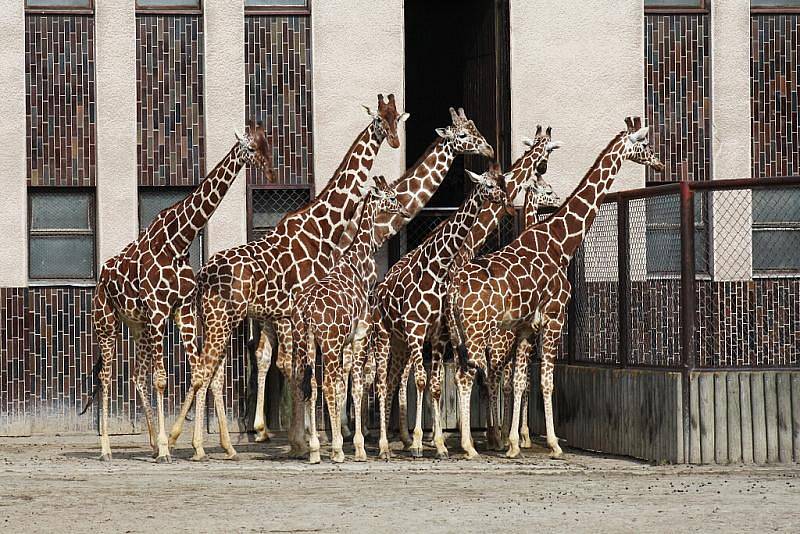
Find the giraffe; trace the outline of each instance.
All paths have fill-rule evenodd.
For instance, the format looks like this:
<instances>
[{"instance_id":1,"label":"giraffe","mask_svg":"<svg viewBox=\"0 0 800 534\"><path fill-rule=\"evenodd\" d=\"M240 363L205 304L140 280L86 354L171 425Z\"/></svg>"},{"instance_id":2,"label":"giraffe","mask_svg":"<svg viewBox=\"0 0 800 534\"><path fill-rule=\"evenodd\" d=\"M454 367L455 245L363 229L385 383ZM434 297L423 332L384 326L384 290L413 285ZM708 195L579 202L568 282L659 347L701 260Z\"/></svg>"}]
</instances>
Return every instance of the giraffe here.
<instances>
[{"instance_id":1,"label":"giraffe","mask_svg":"<svg viewBox=\"0 0 800 534\"><path fill-rule=\"evenodd\" d=\"M193 370L192 384L170 433L169 443L174 445L181 432L184 421L192 402L196 402L193 439L194 461L207 460L203 446L206 392L211 385L217 419L225 419L222 391L226 347L234 328L248 317L260 323L261 331L256 352L258 368L258 394L254 426L260 442L268 439L263 407L266 375L272 356L271 333L279 343L277 365L295 391L291 365L291 341L290 316L292 291L304 283L313 283L331 268L335 250L360 202L360 189L366 182L376 156L384 140L393 148L399 148L398 125L407 119L410 114L397 112L395 96L390 94L387 100L379 93L377 112L365 107L371 121L353 142L328 184L309 205L285 216L272 231L256 241L218 252L209 259L198 274L198 296L204 335L201 366ZM290 426L291 455L302 454L303 440L292 431L303 414L294 408ZM303 425L301 420L299 432L302 437Z\"/></svg>"},{"instance_id":2,"label":"giraffe","mask_svg":"<svg viewBox=\"0 0 800 534\"><path fill-rule=\"evenodd\" d=\"M304 376L302 385L310 414L310 463L320 463L320 446L315 424L314 408L316 401L315 359L318 352L323 366L323 391L331 422L332 438L331 460L340 464L344 459L339 409L343 408L345 395L345 382L343 378L353 371L353 391L356 423L354 441L356 461L366 461L366 455L361 425L361 396L363 392L362 373L364 365L353 365L354 360L361 362L370 325L369 295L377 279L377 271L373 256L377 250L374 228L377 213L399 214L407 218L409 214L402 207L383 176L376 176L375 181L376 186L366 193L357 235L348 251L325 277L318 282L304 287L297 297L293 311L293 346L295 353L296 376Z\"/></svg>"},{"instance_id":3,"label":"giraffe","mask_svg":"<svg viewBox=\"0 0 800 534\"><path fill-rule=\"evenodd\" d=\"M508 202L503 175L495 162L483 176L465 171L475 186L460 208L442 227L434 237L408 254L409 259L401 263L399 268L393 267L375 290L376 315L381 318L375 326L376 338L376 363L377 377L376 388L379 400L381 419L380 455L388 459L389 453L386 424L386 403L389 367L404 368L403 375L407 378L410 369L414 368L417 391L417 405L414 437L410 449L414 456L422 457L422 399L427 380L422 357L423 347L426 341L438 339L444 285L442 281L446 276L451 260L460 248L470 228L477 218L485 202L507 208ZM439 411L437 404L434 408L434 418L437 435L441 434ZM436 439L437 455L441 457L447 454L443 441Z\"/></svg>"},{"instance_id":4,"label":"giraffe","mask_svg":"<svg viewBox=\"0 0 800 534\"><path fill-rule=\"evenodd\" d=\"M499 330L511 330L517 338L517 354L528 354L532 332L541 329L541 384L544 403L548 445L554 458L562 455L553 427L552 402L554 359L564 322L566 306L570 296L570 286L565 273L569 262L593 222L602 202L623 162L628 160L660 170L664 167L647 140L648 127L641 127L641 119L628 117L626 121L627 129L617 134L602 152L564 205L546 220L527 229L510 244L497 252L471 261L454 275L450 285L448 323L453 346L457 348L460 365L456 375L461 419L461 444L467 458L478 458L470 433L470 392L477 372L487 373L486 352L492 335ZM519 455L519 424L521 397L527 385L527 359L515 356L514 405L510 427L508 457Z\"/></svg>"},{"instance_id":5,"label":"giraffe","mask_svg":"<svg viewBox=\"0 0 800 534\"><path fill-rule=\"evenodd\" d=\"M534 172L542 174L547 171L547 162L551 152L560 146L559 143L551 141L551 127L542 135L542 127L538 126L534 139L524 138L523 142L527 148L526 152L514 163L505 177L506 190L509 200L515 198ZM505 214L504 207L498 204L487 203L483 206L478 217L469 229L467 236L450 265L470 260L497 227L499 221ZM432 359L432 366L430 382L430 392L435 414L438 414L441 391L441 366L444 349L447 340L445 328L440 328L438 333L430 336ZM410 367L402 368L403 375L400 379L401 367L399 363L392 365L391 361L398 362L404 358L401 340L396 339L393 344L392 358L389 363L384 363L380 354L378 368L384 365L389 374L386 406L391 406L392 396L399 383L407 384ZM406 446L410 447L413 443L408 434L406 419L407 409L406 392L404 386L399 393L400 423L401 436ZM434 442L437 447L437 455L444 458L447 454L437 416L434 420ZM426 239L422 246L435 239L443 239L450 219L441 223ZM393 266L389 273L399 273L408 269L414 253L409 253ZM446 278L439 283L446 283L450 280ZM444 326L444 321L440 321L440 326ZM447 305L446 298L442 305ZM397 274L389 274L387 278ZM440 314L444 317L444 309ZM385 347L381 351L387 353Z\"/></svg>"},{"instance_id":6,"label":"giraffe","mask_svg":"<svg viewBox=\"0 0 800 534\"><path fill-rule=\"evenodd\" d=\"M112 460L108 432L109 389L114 346L120 321L130 329L137 348L133 376L136 389L145 412L150 442L159 463L171 461L164 422L163 399L166 377L163 361L163 339L166 322L171 315L179 327L182 343L188 360L193 369L199 366L195 343L195 318L194 309L195 277L188 260L188 247L209 219L243 166L247 164L260 169L272 182L273 178L271 149L261 124L249 122L243 136L237 135L237 141L227 154L198 186L184 199L160 212L154 221L117 255L107 260L102 266L93 301L93 326L101 352L94 366L97 385L83 412L87 409L98 392L102 393L100 428L101 461ZM153 415L146 389L147 373L151 367L157 396L158 422L157 434L153 424Z\"/></svg>"}]
</instances>

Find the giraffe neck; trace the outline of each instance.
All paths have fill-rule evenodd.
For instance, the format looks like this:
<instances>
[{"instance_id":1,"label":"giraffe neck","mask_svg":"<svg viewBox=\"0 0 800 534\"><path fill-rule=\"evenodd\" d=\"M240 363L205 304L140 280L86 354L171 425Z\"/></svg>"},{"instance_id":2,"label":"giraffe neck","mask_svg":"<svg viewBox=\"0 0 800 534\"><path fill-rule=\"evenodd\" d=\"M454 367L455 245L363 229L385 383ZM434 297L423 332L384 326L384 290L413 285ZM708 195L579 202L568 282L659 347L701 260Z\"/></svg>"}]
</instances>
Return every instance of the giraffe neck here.
<instances>
[{"instance_id":1,"label":"giraffe neck","mask_svg":"<svg viewBox=\"0 0 800 534\"><path fill-rule=\"evenodd\" d=\"M530 228L538 223L538 194L531 189L527 189L525 194L524 207L524 229Z\"/></svg>"},{"instance_id":2,"label":"giraffe neck","mask_svg":"<svg viewBox=\"0 0 800 534\"><path fill-rule=\"evenodd\" d=\"M354 216L362 197L360 190L367 182L368 176L383 140L376 127L375 122L371 121L369 125L362 131L351 146L328 184L308 207L288 215L276 226L276 231L288 234L294 233L297 226L309 218L327 221L328 224L305 225L305 235L312 234L318 237L321 245L320 254L327 254L338 244L349 222Z\"/></svg>"},{"instance_id":3,"label":"giraffe neck","mask_svg":"<svg viewBox=\"0 0 800 534\"><path fill-rule=\"evenodd\" d=\"M152 224L163 223L166 228L165 236L166 242L171 243L174 252L178 254L185 252L200 231L206 224L222 200L244 164L243 148L237 143L205 178L187 197L168 208Z\"/></svg>"},{"instance_id":4,"label":"giraffe neck","mask_svg":"<svg viewBox=\"0 0 800 534\"><path fill-rule=\"evenodd\" d=\"M623 162L623 155L625 147L624 138L627 132L620 132L600 154L592 166L564 205L543 223L551 239L559 245L564 257L571 258L575 251L581 243L586 233L591 226L606 194L610 188Z\"/></svg>"},{"instance_id":5,"label":"giraffe neck","mask_svg":"<svg viewBox=\"0 0 800 534\"><path fill-rule=\"evenodd\" d=\"M376 270L373 256L377 249L375 246L374 225L377 212L377 203L368 198L361 213L358 231L355 238L346 255L346 259L360 278L366 282L370 288L374 283L376 276Z\"/></svg>"},{"instance_id":6,"label":"giraffe neck","mask_svg":"<svg viewBox=\"0 0 800 534\"><path fill-rule=\"evenodd\" d=\"M481 210L483 202L476 185L469 196L454 215L450 217L433 239L424 244L421 248L420 257L428 259L428 264L438 262L442 268L447 268L464 243L470 229L475 222Z\"/></svg>"},{"instance_id":7,"label":"giraffe neck","mask_svg":"<svg viewBox=\"0 0 800 534\"><path fill-rule=\"evenodd\" d=\"M455 270L475 257L488 238L498 227L500 222L505 215L505 211L502 206L495 204L488 204L481 211L477 219L470 229L466 238L453 263L453 267ZM529 150L514 163L506 175L506 189L509 199L513 201L517 196L522 187L529 179L535 168L535 164L541 157L544 146L540 145Z\"/></svg>"},{"instance_id":8,"label":"giraffe neck","mask_svg":"<svg viewBox=\"0 0 800 534\"><path fill-rule=\"evenodd\" d=\"M412 218L426 205L444 179L452 164L456 155L448 140L440 137L430 145L414 166L410 169L392 185L398 200ZM400 230L409 220L398 214L380 213L376 219L376 246L380 247L385 241Z\"/></svg>"}]
</instances>

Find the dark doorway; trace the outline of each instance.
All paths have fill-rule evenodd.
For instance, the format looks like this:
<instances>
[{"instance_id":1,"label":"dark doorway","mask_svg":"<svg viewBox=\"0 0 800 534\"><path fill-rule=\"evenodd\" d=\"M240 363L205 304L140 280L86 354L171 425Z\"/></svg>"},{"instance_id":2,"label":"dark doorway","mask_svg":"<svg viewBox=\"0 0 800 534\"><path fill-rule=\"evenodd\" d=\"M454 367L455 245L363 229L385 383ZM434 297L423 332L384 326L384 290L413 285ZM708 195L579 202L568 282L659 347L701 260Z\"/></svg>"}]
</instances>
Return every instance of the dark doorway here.
<instances>
[{"instance_id":1,"label":"dark doorway","mask_svg":"<svg viewBox=\"0 0 800 534\"><path fill-rule=\"evenodd\" d=\"M450 125L449 107L463 107L467 115L496 150L498 160L505 169L510 163L509 23L507 0L405 0L405 74L406 108L412 115L406 126L406 164L410 167L436 137L435 128ZM424 210L407 226L405 246L401 246L402 239L398 239L393 247L390 260L394 262L407 250L411 250L424 239L425 235L460 205L469 189L469 182L464 179L464 167L479 173L486 169L488 162L483 157L467 157L456 159L447 177Z\"/></svg>"}]
</instances>

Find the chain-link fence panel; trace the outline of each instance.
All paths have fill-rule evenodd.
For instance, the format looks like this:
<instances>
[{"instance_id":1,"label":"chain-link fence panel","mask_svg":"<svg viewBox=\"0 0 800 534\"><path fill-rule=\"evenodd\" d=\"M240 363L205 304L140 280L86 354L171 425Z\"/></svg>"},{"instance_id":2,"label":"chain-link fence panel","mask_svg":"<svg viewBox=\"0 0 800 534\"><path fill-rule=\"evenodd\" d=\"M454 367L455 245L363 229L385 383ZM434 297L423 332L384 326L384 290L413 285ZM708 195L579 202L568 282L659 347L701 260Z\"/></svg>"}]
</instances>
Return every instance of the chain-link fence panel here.
<instances>
[{"instance_id":1,"label":"chain-link fence panel","mask_svg":"<svg viewBox=\"0 0 800 534\"><path fill-rule=\"evenodd\" d=\"M252 188L251 193L251 209L250 232L250 239L258 239L275 226L286 214L302 208L310 202L310 189L306 188L280 189L264 189Z\"/></svg>"}]
</instances>

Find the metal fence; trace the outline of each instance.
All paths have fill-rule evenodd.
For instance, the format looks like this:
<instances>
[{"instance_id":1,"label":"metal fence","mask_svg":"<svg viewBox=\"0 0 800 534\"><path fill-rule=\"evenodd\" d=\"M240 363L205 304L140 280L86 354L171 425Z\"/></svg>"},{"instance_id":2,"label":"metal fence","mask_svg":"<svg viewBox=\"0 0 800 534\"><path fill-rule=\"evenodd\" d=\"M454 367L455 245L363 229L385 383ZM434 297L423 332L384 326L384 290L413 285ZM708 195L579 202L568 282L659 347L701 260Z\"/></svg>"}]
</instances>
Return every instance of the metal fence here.
<instances>
[{"instance_id":1,"label":"metal fence","mask_svg":"<svg viewBox=\"0 0 800 534\"><path fill-rule=\"evenodd\" d=\"M800 368L800 177L748 180L674 183L608 195L583 245L571 263L569 274L573 292L560 360L575 364L684 370Z\"/></svg>"}]
</instances>

